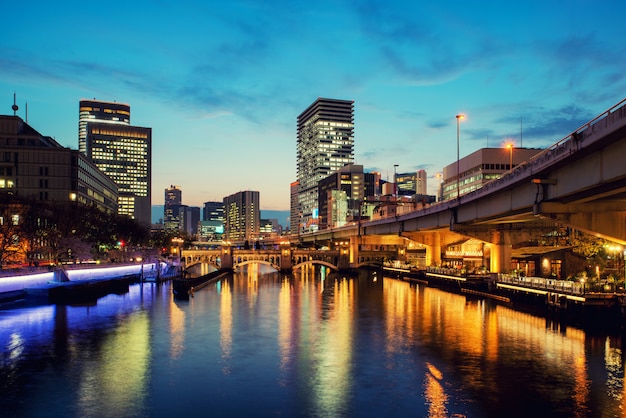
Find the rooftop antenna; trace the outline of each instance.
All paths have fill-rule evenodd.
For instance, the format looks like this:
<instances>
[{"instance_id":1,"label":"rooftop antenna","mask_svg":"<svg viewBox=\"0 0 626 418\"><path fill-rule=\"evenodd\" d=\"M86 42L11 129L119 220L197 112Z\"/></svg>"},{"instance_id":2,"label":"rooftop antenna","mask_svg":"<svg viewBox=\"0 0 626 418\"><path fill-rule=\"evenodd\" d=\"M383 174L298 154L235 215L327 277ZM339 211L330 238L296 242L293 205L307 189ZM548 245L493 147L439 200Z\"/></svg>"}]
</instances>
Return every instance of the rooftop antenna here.
<instances>
[{"instance_id":1,"label":"rooftop antenna","mask_svg":"<svg viewBox=\"0 0 626 418\"><path fill-rule=\"evenodd\" d=\"M522 116L520 116L520 148L523 148L523 144L522 127Z\"/></svg>"},{"instance_id":2,"label":"rooftop antenna","mask_svg":"<svg viewBox=\"0 0 626 418\"><path fill-rule=\"evenodd\" d=\"M28 125L28 105L26 101L25 103L25 112L26 122Z\"/></svg>"},{"instance_id":3,"label":"rooftop antenna","mask_svg":"<svg viewBox=\"0 0 626 418\"><path fill-rule=\"evenodd\" d=\"M17 116L17 111L19 108L16 103L16 94L14 91L14 102L12 106L12 108L14 112L14 116Z\"/></svg>"}]
</instances>

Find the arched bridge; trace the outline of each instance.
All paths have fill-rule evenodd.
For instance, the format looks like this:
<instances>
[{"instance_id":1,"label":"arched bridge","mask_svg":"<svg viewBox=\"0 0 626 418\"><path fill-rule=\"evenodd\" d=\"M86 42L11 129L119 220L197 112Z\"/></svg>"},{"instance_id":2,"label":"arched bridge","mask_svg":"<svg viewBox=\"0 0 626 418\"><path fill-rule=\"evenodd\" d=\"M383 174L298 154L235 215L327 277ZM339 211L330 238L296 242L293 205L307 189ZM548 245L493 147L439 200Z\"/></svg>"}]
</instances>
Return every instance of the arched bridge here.
<instances>
[{"instance_id":1,"label":"arched bridge","mask_svg":"<svg viewBox=\"0 0 626 418\"><path fill-rule=\"evenodd\" d=\"M206 274L208 269L230 268L234 269L251 263L264 264L270 266L278 271L288 272L309 265L323 265L332 269L340 271L365 266L381 266L384 261L396 258L397 252L395 248L360 253L360 257L351 260L351 252L348 246L348 241L334 249L320 250L295 249L286 244L274 249L264 249L258 250L242 249L226 246L219 249L206 250L186 249L181 252L181 262L186 269L201 267L201 273Z\"/></svg>"}]
</instances>

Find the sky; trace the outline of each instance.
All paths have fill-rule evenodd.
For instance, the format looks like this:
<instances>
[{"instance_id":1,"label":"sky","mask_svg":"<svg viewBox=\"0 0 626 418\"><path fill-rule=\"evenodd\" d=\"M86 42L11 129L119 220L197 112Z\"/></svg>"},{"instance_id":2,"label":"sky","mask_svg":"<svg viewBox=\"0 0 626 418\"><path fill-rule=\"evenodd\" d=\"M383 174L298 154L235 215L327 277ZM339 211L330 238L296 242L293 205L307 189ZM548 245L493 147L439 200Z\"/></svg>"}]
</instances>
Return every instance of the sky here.
<instances>
[{"instance_id":1,"label":"sky","mask_svg":"<svg viewBox=\"0 0 626 418\"><path fill-rule=\"evenodd\" d=\"M0 114L12 115L13 95L17 96L18 114L43 135L54 137L62 146L78 149L78 108L80 99L115 101L131 105L131 125L152 128L152 204L163 204L164 190L171 185L180 186L185 205L198 206L244 190L260 191L261 210L289 210L291 183L296 180L296 117L319 97L355 100L354 162L392 182L395 163L399 174L426 169L430 195L437 192L436 174L457 160L457 113L466 115L459 128L459 152L462 157L484 147L501 147L510 140L518 147L546 148L626 97L626 47L623 30L626 2L622 0L527 0L522 2L357 0L315 1L130 1L122 3L35 0L30 2L4 2L0 19L0 105Z\"/></svg>"}]
</instances>

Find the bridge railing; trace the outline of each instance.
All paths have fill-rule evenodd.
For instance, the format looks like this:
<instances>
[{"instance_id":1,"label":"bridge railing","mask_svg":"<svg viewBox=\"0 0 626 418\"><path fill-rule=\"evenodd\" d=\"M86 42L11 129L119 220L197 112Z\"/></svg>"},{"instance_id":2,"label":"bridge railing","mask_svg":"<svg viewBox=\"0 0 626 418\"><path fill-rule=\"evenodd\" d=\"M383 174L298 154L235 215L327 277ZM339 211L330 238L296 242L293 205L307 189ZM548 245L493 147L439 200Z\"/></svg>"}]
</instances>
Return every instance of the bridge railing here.
<instances>
[{"instance_id":1,"label":"bridge railing","mask_svg":"<svg viewBox=\"0 0 626 418\"><path fill-rule=\"evenodd\" d=\"M585 294L585 284L566 280L551 279L536 277L529 277L506 274L500 274L497 280L498 282L523 287L565 293L575 295L581 295Z\"/></svg>"},{"instance_id":2,"label":"bridge railing","mask_svg":"<svg viewBox=\"0 0 626 418\"><path fill-rule=\"evenodd\" d=\"M528 177L539 172L548 166L568 156L593 142L591 136L608 127L618 123L622 125L626 124L626 99L623 100L573 131L555 143L533 156L527 161L522 162L498 178L484 184L480 189L461 196L461 201L465 197L472 198L489 193L502 187L507 186L521 176Z\"/></svg>"}]
</instances>

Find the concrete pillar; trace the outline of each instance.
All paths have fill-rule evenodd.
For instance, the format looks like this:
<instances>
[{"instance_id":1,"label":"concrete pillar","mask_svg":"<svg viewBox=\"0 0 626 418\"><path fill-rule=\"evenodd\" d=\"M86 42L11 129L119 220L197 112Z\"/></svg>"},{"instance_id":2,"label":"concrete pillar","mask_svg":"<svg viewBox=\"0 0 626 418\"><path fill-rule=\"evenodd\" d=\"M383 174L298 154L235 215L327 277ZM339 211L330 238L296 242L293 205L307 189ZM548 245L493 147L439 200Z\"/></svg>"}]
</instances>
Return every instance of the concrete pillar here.
<instances>
[{"instance_id":1,"label":"concrete pillar","mask_svg":"<svg viewBox=\"0 0 626 418\"><path fill-rule=\"evenodd\" d=\"M362 241L362 237L351 237L350 239L349 248L350 252L349 256L349 260L350 266L355 267L360 263L359 257L360 257L359 253L360 247Z\"/></svg>"},{"instance_id":2,"label":"concrete pillar","mask_svg":"<svg viewBox=\"0 0 626 418\"><path fill-rule=\"evenodd\" d=\"M441 266L441 235L436 232L429 235L429 239L424 243L426 246L426 266Z\"/></svg>"},{"instance_id":3,"label":"concrete pillar","mask_svg":"<svg viewBox=\"0 0 626 418\"><path fill-rule=\"evenodd\" d=\"M232 247L231 247L227 245L221 247L221 252L220 256L221 258L220 269L233 269L233 264Z\"/></svg>"},{"instance_id":4,"label":"concrete pillar","mask_svg":"<svg viewBox=\"0 0 626 418\"><path fill-rule=\"evenodd\" d=\"M510 269L512 252L511 235L509 231L501 231L497 230L493 232L492 239L490 255L490 271L496 273L508 273Z\"/></svg>"},{"instance_id":5,"label":"concrete pillar","mask_svg":"<svg viewBox=\"0 0 626 418\"><path fill-rule=\"evenodd\" d=\"M339 271L346 271L350 270L350 245L347 243L339 246L339 254L337 266Z\"/></svg>"},{"instance_id":6,"label":"concrete pillar","mask_svg":"<svg viewBox=\"0 0 626 418\"><path fill-rule=\"evenodd\" d=\"M282 273L287 273L292 271L292 254L291 247L289 243L281 243L280 248L281 252L280 263L280 269Z\"/></svg>"}]
</instances>

